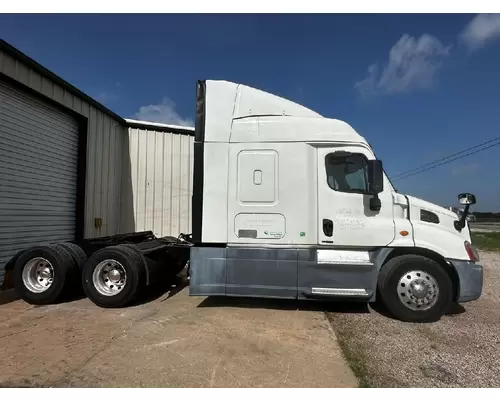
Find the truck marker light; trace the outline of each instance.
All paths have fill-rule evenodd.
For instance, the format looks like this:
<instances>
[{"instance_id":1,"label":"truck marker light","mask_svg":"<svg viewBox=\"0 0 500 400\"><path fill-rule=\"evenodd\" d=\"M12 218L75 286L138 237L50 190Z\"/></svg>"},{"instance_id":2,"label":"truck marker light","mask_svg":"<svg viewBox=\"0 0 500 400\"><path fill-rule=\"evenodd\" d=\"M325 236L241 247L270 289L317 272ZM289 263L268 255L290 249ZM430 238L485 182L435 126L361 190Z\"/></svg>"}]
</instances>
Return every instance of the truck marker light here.
<instances>
[{"instance_id":1,"label":"truck marker light","mask_svg":"<svg viewBox=\"0 0 500 400\"><path fill-rule=\"evenodd\" d=\"M410 233L409 232L405 230L399 232L401 236L405 237L406 236Z\"/></svg>"},{"instance_id":2,"label":"truck marker light","mask_svg":"<svg viewBox=\"0 0 500 400\"><path fill-rule=\"evenodd\" d=\"M473 247L468 241L465 241L464 244L466 251L469 257L470 261L474 262L479 261L479 256L477 252Z\"/></svg>"}]
</instances>

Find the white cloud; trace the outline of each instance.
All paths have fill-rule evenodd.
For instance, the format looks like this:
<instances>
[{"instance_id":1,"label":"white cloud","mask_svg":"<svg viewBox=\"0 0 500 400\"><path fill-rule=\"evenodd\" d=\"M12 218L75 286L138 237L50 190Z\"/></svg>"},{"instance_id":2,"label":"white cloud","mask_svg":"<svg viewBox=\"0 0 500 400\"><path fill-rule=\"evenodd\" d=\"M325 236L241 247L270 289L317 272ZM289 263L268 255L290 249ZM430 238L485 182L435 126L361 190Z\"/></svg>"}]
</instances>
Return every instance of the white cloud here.
<instances>
[{"instance_id":1,"label":"white cloud","mask_svg":"<svg viewBox=\"0 0 500 400\"><path fill-rule=\"evenodd\" d=\"M192 127L194 124L193 120L182 118L175 109L176 107L175 103L167 97L164 97L162 101L158 104L144 106L140 107L138 112L134 116L136 119L150 122L154 122L175 125Z\"/></svg>"},{"instance_id":2,"label":"white cloud","mask_svg":"<svg viewBox=\"0 0 500 400\"><path fill-rule=\"evenodd\" d=\"M453 168L451 172L452 172L452 175L459 176L467 175L476 171L479 169L479 165L475 163L469 163L471 164L467 164Z\"/></svg>"},{"instance_id":3,"label":"white cloud","mask_svg":"<svg viewBox=\"0 0 500 400\"><path fill-rule=\"evenodd\" d=\"M355 83L355 87L361 94L391 94L407 92L418 89L423 89L431 87L440 68L444 59L450 54L451 45L446 46L433 36L428 34L424 34L417 39L405 33L390 50L388 60L382 68L377 64L370 65L367 70L368 74L364 80Z\"/></svg>"},{"instance_id":4,"label":"white cloud","mask_svg":"<svg viewBox=\"0 0 500 400\"><path fill-rule=\"evenodd\" d=\"M484 46L488 42L500 38L500 14L479 14L472 19L466 26L459 35L459 40L467 46L471 51L476 50Z\"/></svg>"}]
</instances>

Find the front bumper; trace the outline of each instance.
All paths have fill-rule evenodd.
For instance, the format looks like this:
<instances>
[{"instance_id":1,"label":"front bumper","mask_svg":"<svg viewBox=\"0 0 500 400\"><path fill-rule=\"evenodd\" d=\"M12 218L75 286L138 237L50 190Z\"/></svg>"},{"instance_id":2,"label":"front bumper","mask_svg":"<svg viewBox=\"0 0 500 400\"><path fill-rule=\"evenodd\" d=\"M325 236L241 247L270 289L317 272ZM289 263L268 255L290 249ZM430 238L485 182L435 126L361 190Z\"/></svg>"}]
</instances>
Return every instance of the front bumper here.
<instances>
[{"instance_id":1,"label":"front bumper","mask_svg":"<svg viewBox=\"0 0 500 400\"><path fill-rule=\"evenodd\" d=\"M459 283L458 291L456 301L459 303L469 302L477 299L481 296L483 287L483 267L481 264L463 260L448 259L447 261L453 266L458 275Z\"/></svg>"}]
</instances>

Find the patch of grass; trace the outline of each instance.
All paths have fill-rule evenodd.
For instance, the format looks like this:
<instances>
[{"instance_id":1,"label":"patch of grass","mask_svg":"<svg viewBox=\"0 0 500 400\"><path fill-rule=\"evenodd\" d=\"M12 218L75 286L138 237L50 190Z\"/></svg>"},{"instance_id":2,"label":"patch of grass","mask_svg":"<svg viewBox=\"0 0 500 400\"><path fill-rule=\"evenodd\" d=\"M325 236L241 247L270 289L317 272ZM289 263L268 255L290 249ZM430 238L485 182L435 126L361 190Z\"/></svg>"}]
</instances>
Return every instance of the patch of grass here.
<instances>
[{"instance_id":1,"label":"patch of grass","mask_svg":"<svg viewBox=\"0 0 500 400\"><path fill-rule=\"evenodd\" d=\"M350 341L353 337L352 332L349 332L349 329L340 329L336 326L337 329L334 328L338 341L340 347L349 366L359 381L359 387L364 388L370 388L374 386L372 383L368 369L366 360L360 348ZM327 317L333 328L334 326L334 321L332 321L333 317L327 314Z\"/></svg>"},{"instance_id":2,"label":"patch of grass","mask_svg":"<svg viewBox=\"0 0 500 400\"><path fill-rule=\"evenodd\" d=\"M347 361L349 366L359 381L359 386L362 388L371 388L372 386L369 376L365 360L361 353L350 346L347 339L341 335L338 335L339 344L342 350Z\"/></svg>"},{"instance_id":3,"label":"patch of grass","mask_svg":"<svg viewBox=\"0 0 500 400\"><path fill-rule=\"evenodd\" d=\"M482 250L493 251L500 251L500 232L472 232L471 234L472 244L478 248Z\"/></svg>"}]
</instances>

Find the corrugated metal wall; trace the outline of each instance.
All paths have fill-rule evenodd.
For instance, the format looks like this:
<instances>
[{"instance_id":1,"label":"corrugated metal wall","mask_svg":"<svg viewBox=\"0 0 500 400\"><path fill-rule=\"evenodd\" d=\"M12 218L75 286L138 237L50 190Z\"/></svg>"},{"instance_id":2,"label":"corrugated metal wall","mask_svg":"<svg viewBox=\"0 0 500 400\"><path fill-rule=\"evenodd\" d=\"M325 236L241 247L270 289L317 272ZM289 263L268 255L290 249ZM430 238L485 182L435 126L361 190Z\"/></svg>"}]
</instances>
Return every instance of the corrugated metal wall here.
<instances>
[{"instance_id":1,"label":"corrugated metal wall","mask_svg":"<svg viewBox=\"0 0 500 400\"><path fill-rule=\"evenodd\" d=\"M82 115L88 118L87 160L85 237L90 238L115 234L120 232L120 193L123 147L127 129L118 121L65 89L13 57L9 54L0 50L0 72L37 91ZM102 228L94 228L94 218L102 218Z\"/></svg>"},{"instance_id":2,"label":"corrugated metal wall","mask_svg":"<svg viewBox=\"0 0 500 400\"><path fill-rule=\"evenodd\" d=\"M123 168L122 197L122 224L120 228L122 232L150 230L157 236L176 236L180 233L191 233L191 209L193 158L193 136L156 130L152 127L136 128L131 127L128 131L128 137L124 147L125 154Z\"/></svg>"}]
</instances>

